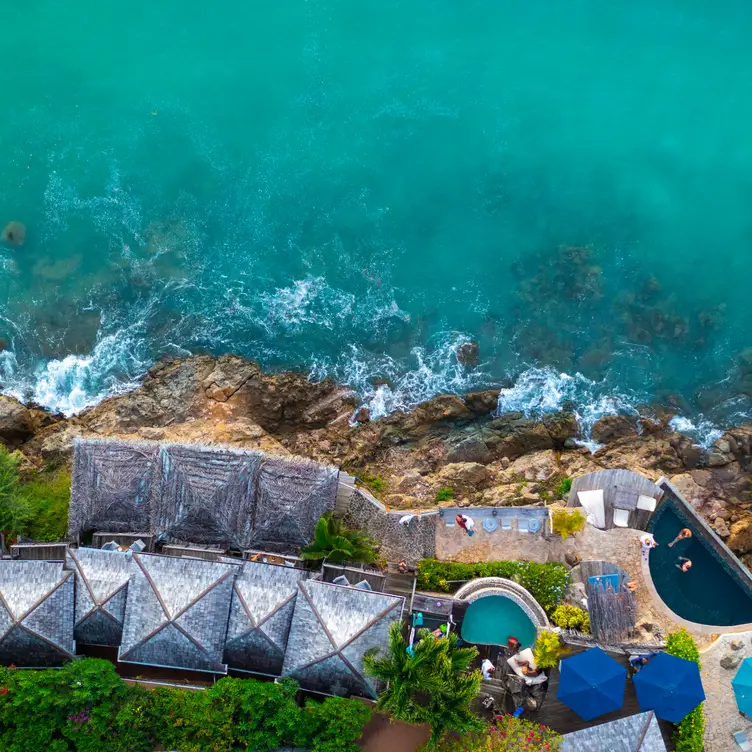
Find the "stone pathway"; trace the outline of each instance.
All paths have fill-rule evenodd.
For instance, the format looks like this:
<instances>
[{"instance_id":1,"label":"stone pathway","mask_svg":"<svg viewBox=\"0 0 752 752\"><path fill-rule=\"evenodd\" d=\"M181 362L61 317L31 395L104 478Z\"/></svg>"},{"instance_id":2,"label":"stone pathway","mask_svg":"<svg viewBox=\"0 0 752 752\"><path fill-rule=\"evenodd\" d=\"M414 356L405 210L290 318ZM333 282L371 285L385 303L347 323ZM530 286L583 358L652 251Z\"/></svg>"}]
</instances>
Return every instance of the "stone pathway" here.
<instances>
[{"instance_id":1,"label":"stone pathway","mask_svg":"<svg viewBox=\"0 0 752 752\"><path fill-rule=\"evenodd\" d=\"M742 659L752 656L752 631L735 634L724 635L701 653L702 671L702 682L706 693L705 712L706 725L705 730L705 752L729 752L736 748L731 733L741 730L745 731L752 738L752 722L739 713L731 683L739 666L729 669L723 668L720 664L721 659L726 655L737 656ZM731 647L732 641L739 649L734 651Z\"/></svg>"}]
</instances>

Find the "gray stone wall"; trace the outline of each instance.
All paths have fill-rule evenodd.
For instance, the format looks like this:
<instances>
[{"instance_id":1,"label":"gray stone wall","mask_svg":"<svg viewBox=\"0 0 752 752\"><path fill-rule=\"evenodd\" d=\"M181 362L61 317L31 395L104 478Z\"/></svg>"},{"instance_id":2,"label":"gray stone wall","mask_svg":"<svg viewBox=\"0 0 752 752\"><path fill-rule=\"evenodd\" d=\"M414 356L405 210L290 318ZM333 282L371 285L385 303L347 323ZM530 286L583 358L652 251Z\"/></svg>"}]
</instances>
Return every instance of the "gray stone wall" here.
<instances>
[{"instance_id":1,"label":"gray stone wall","mask_svg":"<svg viewBox=\"0 0 752 752\"><path fill-rule=\"evenodd\" d=\"M399 524L399 520L406 512L388 512L383 505L357 488L354 488L344 517L346 524L364 531L379 543L381 553L388 561L397 562L403 559L414 566L422 558L434 558L436 551L435 537L438 512L423 513L418 520L417 514L407 529Z\"/></svg>"}]
</instances>

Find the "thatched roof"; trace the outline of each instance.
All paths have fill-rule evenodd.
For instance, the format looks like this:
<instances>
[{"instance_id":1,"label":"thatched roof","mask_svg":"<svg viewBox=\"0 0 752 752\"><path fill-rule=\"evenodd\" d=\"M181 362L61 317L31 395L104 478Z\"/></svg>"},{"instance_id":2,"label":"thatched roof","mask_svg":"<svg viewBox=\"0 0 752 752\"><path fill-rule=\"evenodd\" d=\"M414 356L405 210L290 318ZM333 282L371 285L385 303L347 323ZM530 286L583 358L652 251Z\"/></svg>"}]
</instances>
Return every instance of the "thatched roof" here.
<instances>
[{"instance_id":1,"label":"thatched roof","mask_svg":"<svg viewBox=\"0 0 752 752\"><path fill-rule=\"evenodd\" d=\"M383 649L388 643L388 631L391 624L400 618L404 598L311 580L298 583L298 592L283 668L283 675L296 678L303 688L334 695L362 695L377 697L373 681L363 672L363 656L372 648Z\"/></svg>"},{"instance_id":2,"label":"thatched roof","mask_svg":"<svg viewBox=\"0 0 752 752\"><path fill-rule=\"evenodd\" d=\"M311 577L312 572L295 568L250 561L245 563L234 584L224 656L224 660L230 668L278 676L281 674L298 588L298 583Z\"/></svg>"},{"instance_id":3,"label":"thatched roof","mask_svg":"<svg viewBox=\"0 0 752 752\"><path fill-rule=\"evenodd\" d=\"M64 571L62 562L26 561L6 561L0 561L0 664L39 668L59 665L74 655L75 647L73 636L74 606L74 579L72 573Z\"/></svg>"},{"instance_id":4,"label":"thatched roof","mask_svg":"<svg viewBox=\"0 0 752 752\"><path fill-rule=\"evenodd\" d=\"M258 452L208 447L76 439L68 536L75 538L85 531L102 530L120 532L145 531L163 542L198 543L242 550L255 546L280 551L296 548L310 541L316 521L334 506L338 482L338 469L299 458L266 456Z\"/></svg>"},{"instance_id":5,"label":"thatched roof","mask_svg":"<svg viewBox=\"0 0 752 752\"><path fill-rule=\"evenodd\" d=\"M124 620L128 581L130 577L130 552L106 551L90 548L68 549L66 560L67 568L75 571L76 581L74 636L77 642L85 644L115 646L120 645Z\"/></svg>"},{"instance_id":6,"label":"thatched roof","mask_svg":"<svg viewBox=\"0 0 752 752\"><path fill-rule=\"evenodd\" d=\"M222 659L234 578L238 568L234 565L203 560L133 553L122 641L118 657L120 661L219 673L226 673L227 668Z\"/></svg>"},{"instance_id":7,"label":"thatched roof","mask_svg":"<svg viewBox=\"0 0 752 752\"><path fill-rule=\"evenodd\" d=\"M560 752L667 752L656 717L652 711L648 711L614 721L593 726L564 735Z\"/></svg>"}]
</instances>

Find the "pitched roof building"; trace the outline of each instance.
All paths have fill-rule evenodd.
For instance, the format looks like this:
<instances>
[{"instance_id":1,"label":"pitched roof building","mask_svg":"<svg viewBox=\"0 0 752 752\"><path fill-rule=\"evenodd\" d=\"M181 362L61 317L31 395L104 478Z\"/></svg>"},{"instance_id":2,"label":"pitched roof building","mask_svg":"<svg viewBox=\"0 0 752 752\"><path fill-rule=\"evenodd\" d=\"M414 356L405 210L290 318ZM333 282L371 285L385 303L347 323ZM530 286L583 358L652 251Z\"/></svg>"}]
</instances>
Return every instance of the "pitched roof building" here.
<instances>
[{"instance_id":1,"label":"pitched roof building","mask_svg":"<svg viewBox=\"0 0 752 752\"><path fill-rule=\"evenodd\" d=\"M298 680L303 688L332 695L364 695L376 698L376 690L373 680L364 674L363 661L364 654L374 648L384 649L388 644L388 633L390 625L401 617L404 598L310 580L298 582L298 590L282 673Z\"/></svg>"},{"instance_id":2,"label":"pitched roof building","mask_svg":"<svg viewBox=\"0 0 752 752\"><path fill-rule=\"evenodd\" d=\"M614 721L593 726L564 735L560 752L602 752L609 750L613 752L667 752L655 714L651 710Z\"/></svg>"},{"instance_id":3,"label":"pitched roof building","mask_svg":"<svg viewBox=\"0 0 752 752\"><path fill-rule=\"evenodd\" d=\"M75 643L73 637L74 603L74 578L72 572L63 571L62 562L30 561L0 561L0 664L37 668L56 666L75 655Z\"/></svg>"},{"instance_id":4,"label":"pitched roof building","mask_svg":"<svg viewBox=\"0 0 752 752\"><path fill-rule=\"evenodd\" d=\"M239 568L235 565L203 560L133 553L122 641L118 656L119 661L226 674L227 667L222 660L234 579Z\"/></svg>"},{"instance_id":5,"label":"pitched roof building","mask_svg":"<svg viewBox=\"0 0 752 752\"><path fill-rule=\"evenodd\" d=\"M66 567L75 573L76 583L74 637L78 643L95 645L117 646L121 643L128 583L130 576L131 553L90 548L81 548L67 550Z\"/></svg>"},{"instance_id":6,"label":"pitched roof building","mask_svg":"<svg viewBox=\"0 0 752 752\"><path fill-rule=\"evenodd\" d=\"M230 668L275 676L281 675L298 589L298 583L311 577L312 573L304 570L260 562L247 561L234 582L224 656L224 660Z\"/></svg>"}]
</instances>

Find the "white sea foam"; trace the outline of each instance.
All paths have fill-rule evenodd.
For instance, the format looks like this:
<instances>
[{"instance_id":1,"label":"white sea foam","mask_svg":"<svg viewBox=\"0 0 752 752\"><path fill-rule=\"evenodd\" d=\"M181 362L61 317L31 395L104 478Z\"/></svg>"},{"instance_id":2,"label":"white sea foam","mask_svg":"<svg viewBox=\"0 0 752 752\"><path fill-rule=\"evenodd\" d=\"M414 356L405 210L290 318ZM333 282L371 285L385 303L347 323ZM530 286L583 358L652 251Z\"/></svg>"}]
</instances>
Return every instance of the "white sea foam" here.
<instances>
[{"instance_id":1,"label":"white sea foam","mask_svg":"<svg viewBox=\"0 0 752 752\"><path fill-rule=\"evenodd\" d=\"M705 418L701 415L697 416L694 421L682 416L676 415L669 421L669 425L676 431L690 438L700 446L707 449L719 438L723 435L723 431L713 423Z\"/></svg>"}]
</instances>

